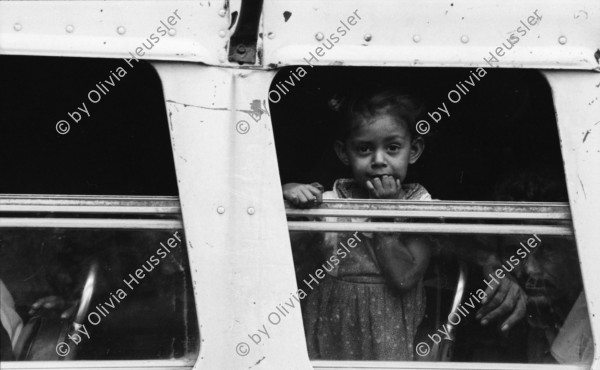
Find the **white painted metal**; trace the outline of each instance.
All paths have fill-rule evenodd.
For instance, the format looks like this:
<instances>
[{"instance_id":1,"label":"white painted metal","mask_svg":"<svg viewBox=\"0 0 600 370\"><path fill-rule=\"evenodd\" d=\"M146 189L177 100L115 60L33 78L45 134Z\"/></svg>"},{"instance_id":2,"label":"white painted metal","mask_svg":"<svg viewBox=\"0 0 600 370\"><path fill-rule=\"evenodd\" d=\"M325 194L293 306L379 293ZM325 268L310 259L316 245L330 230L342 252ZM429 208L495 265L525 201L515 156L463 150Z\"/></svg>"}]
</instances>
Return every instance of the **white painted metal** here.
<instances>
[{"instance_id":1,"label":"white painted metal","mask_svg":"<svg viewBox=\"0 0 600 370\"><path fill-rule=\"evenodd\" d=\"M593 331L595 350L593 369L600 369L600 352L599 348L600 328L600 276L597 264L600 260L600 230L598 218L600 207L600 100L600 76L582 72L545 72L551 86L556 110L569 197L573 218L573 223L590 317Z\"/></svg>"},{"instance_id":2,"label":"white painted metal","mask_svg":"<svg viewBox=\"0 0 600 370\"><path fill-rule=\"evenodd\" d=\"M438 0L411 1L407 0L359 0L350 2L342 0L321 1L317 0L264 0L264 34L272 36L264 39L264 65L308 65L304 58L310 59L322 42L314 37L320 32L328 36L342 27L341 20L350 28L345 36L340 36L340 41L324 53L314 65L425 66L468 67L480 66L490 68L483 58L487 57L513 33L518 36L517 29L537 8L543 19L500 58L498 65L502 67L600 70L600 65L593 55L600 46L600 2L593 0L554 1L536 0L495 0L491 1L465 0L442 2ZM354 26L348 25L347 19L356 9L360 18ZM365 41L365 35L371 35L371 41ZM284 12L291 13L287 21Z\"/></svg>"},{"instance_id":3,"label":"white painted metal","mask_svg":"<svg viewBox=\"0 0 600 370\"><path fill-rule=\"evenodd\" d=\"M141 59L190 61L212 64L220 64L220 58L226 58L226 48L229 32L229 13L224 17L219 15L227 3L225 0L200 0L196 1L0 1L0 54L15 55L34 55L121 58L131 58L129 52L135 54L135 49L140 46L153 34L160 39ZM157 29L161 26L161 20L174 30L162 37ZM167 20L176 9L181 19L173 26L169 25ZM218 32L225 32L225 37L220 37ZM67 26L72 26L72 32L68 31Z\"/></svg>"},{"instance_id":4,"label":"white painted metal","mask_svg":"<svg viewBox=\"0 0 600 370\"><path fill-rule=\"evenodd\" d=\"M255 113L250 104L266 108L267 94L274 72L226 69L193 65L157 63L156 67L162 80L170 123L176 170L187 241L202 341L196 369L236 369L257 367L263 369L310 369L299 306L275 325L268 322L268 315L296 292L295 277L270 117L267 112ZM256 346L247 335L256 332L264 324L268 325L270 339L264 339ZM247 342L251 351L244 357L236 355L236 346L241 342ZM246 212L251 207L255 209L254 215Z\"/></svg>"},{"instance_id":5,"label":"white painted metal","mask_svg":"<svg viewBox=\"0 0 600 370\"><path fill-rule=\"evenodd\" d=\"M600 47L600 2L593 0L555 1L529 0L488 1L464 0L442 3L437 0L413 2L406 0L380 0L375 7L370 0L345 1L295 0L265 0L260 33L265 36L258 43L262 58L255 66L307 65L305 59L322 43L315 38L316 33L323 33L326 40L356 9L361 18L336 45L313 65L430 66L489 67L482 59L501 45L537 8L543 19L498 61L499 67L600 70L600 65L594 54ZM0 54L129 58L129 53L139 47L174 10L178 9L182 18L168 35L160 37L160 42L141 59L202 62L209 65L238 66L227 61L227 42L235 27L230 30L230 10L225 0L171 1L0 1ZM239 9L239 0L230 3ZM287 22L283 12L291 12Z\"/></svg>"}]
</instances>

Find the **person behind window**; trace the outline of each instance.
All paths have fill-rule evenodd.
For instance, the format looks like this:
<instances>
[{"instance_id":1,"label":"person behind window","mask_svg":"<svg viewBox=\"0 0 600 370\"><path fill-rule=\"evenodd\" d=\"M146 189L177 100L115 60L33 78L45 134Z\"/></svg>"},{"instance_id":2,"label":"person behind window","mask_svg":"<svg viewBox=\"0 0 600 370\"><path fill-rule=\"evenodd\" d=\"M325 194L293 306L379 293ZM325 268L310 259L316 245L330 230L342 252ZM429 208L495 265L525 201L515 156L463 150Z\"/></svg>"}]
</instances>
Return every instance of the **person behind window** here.
<instances>
[{"instance_id":1,"label":"person behind window","mask_svg":"<svg viewBox=\"0 0 600 370\"><path fill-rule=\"evenodd\" d=\"M309 354L312 359L365 360L412 360L414 356L414 338L425 311L425 300L422 279L431 255L430 240L413 234L383 233L356 233L351 234L327 233L320 247L327 261L322 266L327 273L321 282L305 278L305 288L311 290L303 313ZM380 90L346 99L337 106L340 118L338 136L334 149L341 162L350 168L353 178L336 180L331 191L323 193L314 185L291 183L283 185L284 198L299 208L319 203L321 199L395 199L431 201L431 196L422 185L404 183L409 166L418 160L424 149L424 140L416 132L415 125L424 109L420 102L400 91ZM363 218L351 218L356 222L367 221Z\"/></svg>"},{"instance_id":2,"label":"person behind window","mask_svg":"<svg viewBox=\"0 0 600 370\"><path fill-rule=\"evenodd\" d=\"M2 280L0 280L0 319L1 323L0 332L0 360L5 361L15 360L13 350L16 344L23 325L21 318L15 310L15 304L12 296Z\"/></svg>"},{"instance_id":3,"label":"person behind window","mask_svg":"<svg viewBox=\"0 0 600 370\"><path fill-rule=\"evenodd\" d=\"M583 291L576 246L572 239L547 235L541 236L542 242L539 248L529 255L524 266L515 269L515 273L527 293L527 307L529 330L528 358L530 362L591 364L593 352L593 346L587 308ZM503 201L541 201L568 202L566 184L560 171L544 168L524 169L507 176L495 186L495 199ZM519 237L503 237L505 245L518 245Z\"/></svg>"}]
</instances>

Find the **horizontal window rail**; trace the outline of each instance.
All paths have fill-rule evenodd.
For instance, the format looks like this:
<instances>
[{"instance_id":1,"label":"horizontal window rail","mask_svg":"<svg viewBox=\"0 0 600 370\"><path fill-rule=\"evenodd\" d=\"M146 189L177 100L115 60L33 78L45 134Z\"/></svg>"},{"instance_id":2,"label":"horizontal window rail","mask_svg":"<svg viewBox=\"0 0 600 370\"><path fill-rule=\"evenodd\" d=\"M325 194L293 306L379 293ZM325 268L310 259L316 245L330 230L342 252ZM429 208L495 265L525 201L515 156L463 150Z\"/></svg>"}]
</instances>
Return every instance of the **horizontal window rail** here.
<instances>
[{"instance_id":1,"label":"horizontal window rail","mask_svg":"<svg viewBox=\"0 0 600 370\"><path fill-rule=\"evenodd\" d=\"M338 217L400 217L423 218L508 219L549 220L571 220L570 206L566 203L530 203L508 202L482 202L438 201L428 202L377 200L325 200L319 207L308 209L297 209L286 204L286 212L287 216ZM0 212L43 212L66 213L120 213L143 214L181 214L179 197L123 196L43 195L15 195L5 194L0 196Z\"/></svg>"},{"instance_id":2,"label":"horizontal window rail","mask_svg":"<svg viewBox=\"0 0 600 370\"><path fill-rule=\"evenodd\" d=\"M534 220L571 220L570 208L568 203L536 203L514 202L473 202L451 201L401 201L379 200L324 200L320 206L308 209L297 209L286 203L286 215L291 216L320 217L394 217L472 219L511 219Z\"/></svg>"},{"instance_id":3,"label":"horizontal window rail","mask_svg":"<svg viewBox=\"0 0 600 370\"><path fill-rule=\"evenodd\" d=\"M579 370L590 369L589 365L568 365L546 364L530 364L508 363L478 363L456 362L431 362L419 361L407 362L345 361L327 361L319 360L310 362L314 370L379 370L390 369L439 370L473 370L477 369L494 370Z\"/></svg>"},{"instance_id":4,"label":"horizontal window rail","mask_svg":"<svg viewBox=\"0 0 600 370\"><path fill-rule=\"evenodd\" d=\"M87 229L162 229L166 230L183 228L183 223L179 220L158 220L136 219L119 219L97 218L14 218L0 218L0 228L64 228Z\"/></svg>"},{"instance_id":5,"label":"horizontal window rail","mask_svg":"<svg viewBox=\"0 0 600 370\"><path fill-rule=\"evenodd\" d=\"M530 234L553 235L572 235L573 231L571 227L558 225L526 225L504 224L467 224L463 223L459 224L439 223L403 223L381 222L325 222L303 221L288 221L288 227L290 231L344 232L392 232L415 233L458 234Z\"/></svg>"},{"instance_id":6,"label":"horizontal window rail","mask_svg":"<svg viewBox=\"0 0 600 370\"><path fill-rule=\"evenodd\" d=\"M88 213L92 214L111 213L116 214L120 213L135 214L181 214L179 198L175 197L114 196L54 195L9 195L5 194L0 196L0 212L43 212L66 213Z\"/></svg>"},{"instance_id":7,"label":"horizontal window rail","mask_svg":"<svg viewBox=\"0 0 600 370\"><path fill-rule=\"evenodd\" d=\"M310 209L297 209L286 205L286 214L290 217L306 217L317 220L323 217L345 217L435 219L443 222L352 222L322 222L289 220L288 225L291 231L341 231L435 233L518 234L538 233L548 235L569 235L573 233L570 224L571 214L567 203L464 202L422 202L375 200L325 200L320 206ZM122 229L167 229L182 228L181 211L178 197L87 196L49 195L0 195L0 227L7 228L35 227L40 228L99 228ZM26 213L58 213L60 217L32 215ZM471 221L452 223L447 221L462 219ZM491 221L506 220L511 223L498 224ZM167 216L160 219L150 218L155 216ZM517 224L519 220L528 224ZM487 224L480 221L490 220ZM141 218L130 218L137 215ZM537 220L537 224L529 224Z\"/></svg>"},{"instance_id":8,"label":"horizontal window rail","mask_svg":"<svg viewBox=\"0 0 600 370\"><path fill-rule=\"evenodd\" d=\"M181 211L178 197L148 197L114 196L26 195L0 195L0 228L80 228L119 229L178 229L183 227L181 219Z\"/></svg>"},{"instance_id":9,"label":"horizontal window rail","mask_svg":"<svg viewBox=\"0 0 600 370\"><path fill-rule=\"evenodd\" d=\"M114 360L110 361L104 360L97 361L89 360L59 361L31 361L9 362L2 362L2 370L20 370L24 369L39 370L57 370L74 369L97 370L103 370L136 369L143 370L150 369L173 370L192 369L195 363L195 359L175 359L171 360Z\"/></svg>"}]
</instances>

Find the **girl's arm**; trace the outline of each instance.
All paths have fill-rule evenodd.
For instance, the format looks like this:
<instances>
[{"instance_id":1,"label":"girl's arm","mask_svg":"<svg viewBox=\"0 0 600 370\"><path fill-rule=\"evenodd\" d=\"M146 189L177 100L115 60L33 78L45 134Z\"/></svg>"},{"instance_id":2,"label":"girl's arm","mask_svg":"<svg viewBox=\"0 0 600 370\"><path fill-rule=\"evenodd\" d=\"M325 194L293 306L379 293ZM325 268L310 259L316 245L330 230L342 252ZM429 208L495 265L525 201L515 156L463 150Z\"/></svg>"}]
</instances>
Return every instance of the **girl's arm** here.
<instances>
[{"instance_id":1,"label":"girl's arm","mask_svg":"<svg viewBox=\"0 0 600 370\"><path fill-rule=\"evenodd\" d=\"M384 233L376 233L374 236L374 248L377 261L382 269L385 277L393 287L401 291L409 290L415 286L422 278L427 268L431 254L431 247L429 241L425 238L417 236L400 237L398 234Z\"/></svg>"},{"instance_id":2,"label":"girl's arm","mask_svg":"<svg viewBox=\"0 0 600 370\"><path fill-rule=\"evenodd\" d=\"M292 183L287 183L282 186L282 190L284 198L296 207L301 208L308 208L320 204L322 201L322 194L324 190L323 186L317 183L308 184Z\"/></svg>"}]
</instances>

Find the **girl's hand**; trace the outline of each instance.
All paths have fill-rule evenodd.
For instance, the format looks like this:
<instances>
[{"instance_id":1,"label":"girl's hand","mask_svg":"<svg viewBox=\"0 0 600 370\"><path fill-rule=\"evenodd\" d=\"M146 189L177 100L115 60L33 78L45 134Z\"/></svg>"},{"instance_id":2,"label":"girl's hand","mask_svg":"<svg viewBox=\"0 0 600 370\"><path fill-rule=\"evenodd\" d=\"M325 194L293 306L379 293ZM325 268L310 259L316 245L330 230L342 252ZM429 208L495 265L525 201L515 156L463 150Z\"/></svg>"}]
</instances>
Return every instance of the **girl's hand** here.
<instances>
[{"instance_id":1,"label":"girl's hand","mask_svg":"<svg viewBox=\"0 0 600 370\"><path fill-rule=\"evenodd\" d=\"M289 183L282 186L284 199L290 202L297 207L302 208L307 208L322 203L322 191L318 186L323 187L318 184L309 184Z\"/></svg>"},{"instance_id":2,"label":"girl's hand","mask_svg":"<svg viewBox=\"0 0 600 370\"><path fill-rule=\"evenodd\" d=\"M381 180L378 176L372 180L368 180L366 184L370 197L376 199L398 199L402 191L400 180L388 175L381 176Z\"/></svg>"},{"instance_id":3,"label":"girl's hand","mask_svg":"<svg viewBox=\"0 0 600 370\"><path fill-rule=\"evenodd\" d=\"M422 237L417 236L405 237L403 238L396 234L388 233L374 233L375 245L374 249L377 260L383 271L384 275L387 279L390 285L400 291L407 291L411 289L421 281L429 263L431 255L431 246L427 239Z\"/></svg>"}]
</instances>

